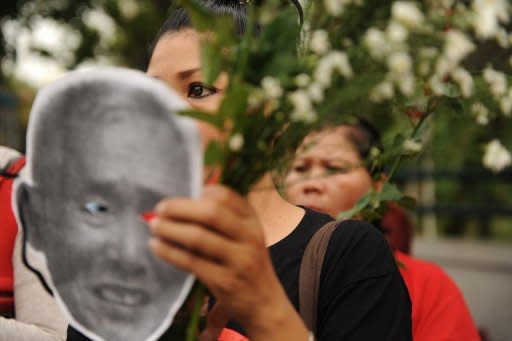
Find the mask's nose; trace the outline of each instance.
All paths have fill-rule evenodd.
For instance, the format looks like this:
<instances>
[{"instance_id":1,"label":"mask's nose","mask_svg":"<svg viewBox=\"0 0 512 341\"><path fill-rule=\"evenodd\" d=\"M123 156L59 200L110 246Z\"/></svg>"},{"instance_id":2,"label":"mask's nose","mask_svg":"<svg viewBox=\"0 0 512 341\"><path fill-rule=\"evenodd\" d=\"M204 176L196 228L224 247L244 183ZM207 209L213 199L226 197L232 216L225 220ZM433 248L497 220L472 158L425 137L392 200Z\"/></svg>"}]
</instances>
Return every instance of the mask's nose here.
<instances>
[{"instance_id":1,"label":"mask's nose","mask_svg":"<svg viewBox=\"0 0 512 341\"><path fill-rule=\"evenodd\" d=\"M124 275L129 276L135 276L144 274L149 263L147 258L151 257L150 251L147 245L150 235L147 224L139 213L125 215L125 219L120 219L117 231L117 235L112 238L116 239L110 244L113 249L109 251L110 259L118 270Z\"/></svg>"}]
</instances>

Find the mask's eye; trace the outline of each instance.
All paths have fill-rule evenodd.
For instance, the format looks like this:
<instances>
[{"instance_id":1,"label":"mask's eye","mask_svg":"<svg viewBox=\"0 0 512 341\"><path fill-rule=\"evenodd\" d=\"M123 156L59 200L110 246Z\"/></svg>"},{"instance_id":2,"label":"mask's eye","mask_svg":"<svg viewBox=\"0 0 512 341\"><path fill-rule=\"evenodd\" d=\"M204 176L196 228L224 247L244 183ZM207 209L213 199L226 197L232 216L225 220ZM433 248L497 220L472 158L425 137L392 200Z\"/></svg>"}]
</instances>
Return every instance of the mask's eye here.
<instances>
[{"instance_id":1,"label":"mask's eye","mask_svg":"<svg viewBox=\"0 0 512 341\"><path fill-rule=\"evenodd\" d=\"M208 97L217 93L218 91L217 89L213 87L207 86L201 83L191 83L188 88L188 90L187 97L197 99Z\"/></svg>"},{"instance_id":2,"label":"mask's eye","mask_svg":"<svg viewBox=\"0 0 512 341\"><path fill-rule=\"evenodd\" d=\"M102 203L98 202L89 202L84 205L85 212L86 210L88 213L95 214L105 213L109 211L109 210L108 206Z\"/></svg>"}]
</instances>

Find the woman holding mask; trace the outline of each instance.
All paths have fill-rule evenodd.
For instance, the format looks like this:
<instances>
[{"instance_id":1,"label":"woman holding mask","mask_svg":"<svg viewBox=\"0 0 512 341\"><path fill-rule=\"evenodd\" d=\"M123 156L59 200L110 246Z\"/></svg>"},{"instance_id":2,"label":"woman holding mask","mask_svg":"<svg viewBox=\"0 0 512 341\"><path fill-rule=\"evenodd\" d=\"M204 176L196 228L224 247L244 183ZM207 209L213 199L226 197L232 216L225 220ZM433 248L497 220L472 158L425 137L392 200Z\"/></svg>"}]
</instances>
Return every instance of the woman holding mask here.
<instances>
[{"instance_id":1,"label":"woman holding mask","mask_svg":"<svg viewBox=\"0 0 512 341\"><path fill-rule=\"evenodd\" d=\"M308 332L296 311L298 306L298 271L304 248L314 232L330 220L328 216L291 205L282 199L273 186L270 174L266 175L245 199L223 186L206 186L203 198L199 200L179 199L164 200L156 208L157 216L150 224L155 238L151 241L152 250L161 258L196 275L211 291L217 302L210 315L218 326L223 321L232 320L242 327L237 330L253 340L308 340ZM348 221L333 234L322 272L316 335L317 340L410 340L410 310L409 301L389 250L384 240L374 228L362 222ZM164 24L153 50L147 73L151 76L162 80L183 96L192 107L214 111L218 106L228 82L227 76L222 74L213 85L201 83L199 50L201 35L193 29L185 11L177 10ZM204 1L205 6L215 15L228 14L235 18L239 31L243 33L246 8L240 1ZM219 134L205 123L198 122L205 143Z\"/></svg>"}]
</instances>

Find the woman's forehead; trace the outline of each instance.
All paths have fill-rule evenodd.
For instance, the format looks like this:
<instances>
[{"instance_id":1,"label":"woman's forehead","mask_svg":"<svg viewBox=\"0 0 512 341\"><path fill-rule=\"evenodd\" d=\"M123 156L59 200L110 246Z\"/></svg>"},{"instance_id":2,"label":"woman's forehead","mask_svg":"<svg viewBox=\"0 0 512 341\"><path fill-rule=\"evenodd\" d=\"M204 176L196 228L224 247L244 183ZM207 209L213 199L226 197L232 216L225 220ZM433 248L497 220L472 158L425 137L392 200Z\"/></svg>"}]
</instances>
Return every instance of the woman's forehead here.
<instances>
[{"instance_id":1,"label":"woman's forehead","mask_svg":"<svg viewBox=\"0 0 512 341\"><path fill-rule=\"evenodd\" d=\"M171 32L166 34L158 41L152 54L148 69L148 73L152 75L155 73L164 71L168 72L177 73L186 70L200 68L200 36L194 29L184 29L177 32Z\"/></svg>"},{"instance_id":2,"label":"woman's forehead","mask_svg":"<svg viewBox=\"0 0 512 341\"><path fill-rule=\"evenodd\" d=\"M309 153L317 153L321 152L336 153L357 152L355 147L348 137L351 129L350 127L336 127L326 129L319 132L315 132L310 134L306 137L299 150L302 153L308 154Z\"/></svg>"}]
</instances>

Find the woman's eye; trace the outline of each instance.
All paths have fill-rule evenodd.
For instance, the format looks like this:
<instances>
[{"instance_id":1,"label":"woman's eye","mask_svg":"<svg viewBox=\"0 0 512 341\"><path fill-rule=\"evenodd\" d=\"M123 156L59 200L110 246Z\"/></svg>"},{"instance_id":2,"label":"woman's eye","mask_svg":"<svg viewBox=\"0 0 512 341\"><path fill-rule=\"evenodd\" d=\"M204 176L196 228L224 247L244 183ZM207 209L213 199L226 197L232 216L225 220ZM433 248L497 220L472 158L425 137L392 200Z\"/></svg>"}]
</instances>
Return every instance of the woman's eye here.
<instances>
[{"instance_id":1,"label":"woman's eye","mask_svg":"<svg viewBox=\"0 0 512 341\"><path fill-rule=\"evenodd\" d=\"M297 164L292 167L292 169L294 172L301 173L307 172L308 168L306 165L302 164Z\"/></svg>"},{"instance_id":2,"label":"woman's eye","mask_svg":"<svg viewBox=\"0 0 512 341\"><path fill-rule=\"evenodd\" d=\"M325 168L326 169L328 173L333 174L346 173L351 169L347 166L335 165L326 165Z\"/></svg>"},{"instance_id":3,"label":"woman's eye","mask_svg":"<svg viewBox=\"0 0 512 341\"><path fill-rule=\"evenodd\" d=\"M188 88L188 92L187 96L190 98L196 98L196 99L208 97L217 93L217 89L213 87L205 86L204 84L198 83L191 83Z\"/></svg>"},{"instance_id":4,"label":"woman's eye","mask_svg":"<svg viewBox=\"0 0 512 341\"><path fill-rule=\"evenodd\" d=\"M89 202L84 205L84 208L88 213L95 214L105 213L109 211L109 209L107 205L97 202Z\"/></svg>"}]
</instances>

